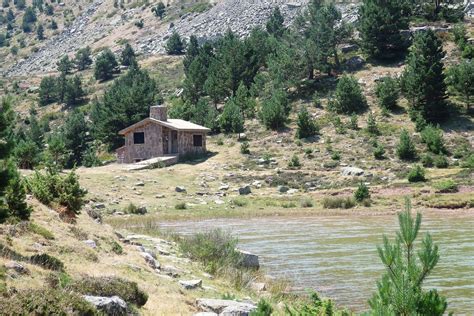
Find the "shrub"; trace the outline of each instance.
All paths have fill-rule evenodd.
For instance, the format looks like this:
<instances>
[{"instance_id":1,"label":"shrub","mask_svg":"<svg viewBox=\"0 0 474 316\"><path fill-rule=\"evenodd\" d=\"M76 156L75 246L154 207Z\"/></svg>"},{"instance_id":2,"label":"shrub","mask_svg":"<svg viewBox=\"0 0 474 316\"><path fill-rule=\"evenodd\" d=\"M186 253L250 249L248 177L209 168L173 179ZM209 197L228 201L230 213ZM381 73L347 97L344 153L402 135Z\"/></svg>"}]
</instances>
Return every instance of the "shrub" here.
<instances>
[{"instance_id":1,"label":"shrub","mask_svg":"<svg viewBox=\"0 0 474 316\"><path fill-rule=\"evenodd\" d=\"M423 167L419 165L417 165L409 171L408 176L408 181L411 182L422 182L426 181L425 175L425 171Z\"/></svg>"},{"instance_id":2,"label":"shrub","mask_svg":"<svg viewBox=\"0 0 474 316\"><path fill-rule=\"evenodd\" d=\"M146 304L148 299L148 295L138 287L137 283L116 277L84 277L86 278L73 282L68 288L79 293L87 295L111 297L112 296L118 296L128 303L133 304L140 307Z\"/></svg>"},{"instance_id":3,"label":"shrub","mask_svg":"<svg viewBox=\"0 0 474 316\"><path fill-rule=\"evenodd\" d=\"M54 289L42 288L44 289L28 290L24 290L17 293L10 297L0 297L0 306L2 306L2 315L8 316L19 315L83 315L87 316L102 315L96 310L97 309L78 294L60 289Z\"/></svg>"},{"instance_id":4,"label":"shrub","mask_svg":"<svg viewBox=\"0 0 474 316\"><path fill-rule=\"evenodd\" d=\"M87 193L85 189L81 188L78 180L78 176L76 175L74 170L65 176L62 176L50 170L44 174L37 171L35 173L28 181L28 188L33 195L42 203L49 206L53 203L56 203L64 207L69 211L78 214L84 203L84 198Z\"/></svg>"},{"instance_id":5,"label":"shrub","mask_svg":"<svg viewBox=\"0 0 474 316\"><path fill-rule=\"evenodd\" d=\"M337 134L345 134L346 132L345 127L340 117L336 116L333 119L333 124Z\"/></svg>"},{"instance_id":6,"label":"shrub","mask_svg":"<svg viewBox=\"0 0 474 316\"><path fill-rule=\"evenodd\" d=\"M167 54L172 55L182 55L184 52L185 48L185 44L178 33L177 32L173 32L173 33L169 38L167 42L165 47Z\"/></svg>"},{"instance_id":7,"label":"shrub","mask_svg":"<svg viewBox=\"0 0 474 316\"><path fill-rule=\"evenodd\" d=\"M56 271L63 271L64 267L64 265L62 261L48 254L44 253L42 254L36 254L31 256L29 260L32 264L38 265L44 268Z\"/></svg>"},{"instance_id":8,"label":"shrub","mask_svg":"<svg viewBox=\"0 0 474 316\"><path fill-rule=\"evenodd\" d=\"M291 168L297 168L301 167L301 164L299 158L296 154L294 154L288 163L288 167Z\"/></svg>"},{"instance_id":9,"label":"shrub","mask_svg":"<svg viewBox=\"0 0 474 316\"><path fill-rule=\"evenodd\" d=\"M370 199L370 195L369 188L362 182L359 183L358 187L354 193L354 197L357 202L361 202L367 199Z\"/></svg>"},{"instance_id":10,"label":"shrub","mask_svg":"<svg viewBox=\"0 0 474 316\"><path fill-rule=\"evenodd\" d=\"M464 168L474 169L474 154L471 154L461 162L461 167Z\"/></svg>"},{"instance_id":11,"label":"shrub","mask_svg":"<svg viewBox=\"0 0 474 316\"><path fill-rule=\"evenodd\" d=\"M313 94L312 98L312 102L314 107L319 108L323 107L322 106L322 103L318 92L317 91Z\"/></svg>"},{"instance_id":12,"label":"shrub","mask_svg":"<svg viewBox=\"0 0 474 316\"><path fill-rule=\"evenodd\" d=\"M356 114L352 114L350 118L349 127L350 128L353 130L357 130L359 129L358 124L358 118Z\"/></svg>"},{"instance_id":13,"label":"shrub","mask_svg":"<svg viewBox=\"0 0 474 316\"><path fill-rule=\"evenodd\" d=\"M347 209L351 208L355 206L355 201L353 198L349 197L325 197L323 200L323 208L329 209L333 209L338 208Z\"/></svg>"},{"instance_id":14,"label":"shrub","mask_svg":"<svg viewBox=\"0 0 474 316\"><path fill-rule=\"evenodd\" d=\"M241 207L248 205L248 201L246 199L242 198L236 198L232 200L232 204L236 206Z\"/></svg>"},{"instance_id":15,"label":"shrub","mask_svg":"<svg viewBox=\"0 0 474 316\"><path fill-rule=\"evenodd\" d=\"M433 157L429 154L424 154L421 159L421 164L422 162L423 167L428 167L428 168L433 166L434 162L434 161Z\"/></svg>"},{"instance_id":16,"label":"shrub","mask_svg":"<svg viewBox=\"0 0 474 316\"><path fill-rule=\"evenodd\" d=\"M184 210L188 207L187 206L185 202L180 202L176 204L175 207L176 210Z\"/></svg>"},{"instance_id":17,"label":"shrub","mask_svg":"<svg viewBox=\"0 0 474 316\"><path fill-rule=\"evenodd\" d=\"M310 116L306 108L302 108L298 114L297 125L296 137L300 139L311 137L317 134L319 130L318 126L316 124L312 118Z\"/></svg>"},{"instance_id":18,"label":"shrub","mask_svg":"<svg viewBox=\"0 0 474 316\"><path fill-rule=\"evenodd\" d=\"M275 130L280 128L284 126L287 120L289 111L288 106L288 98L285 92L278 90L274 90L270 98L265 100L262 102L261 111L259 112L259 116L261 120L267 128Z\"/></svg>"},{"instance_id":19,"label":"shrub","mask_svg":"<svg viewBox=\"0 0 474 316\"><path fill-rule=\"evenodd\" d=\"M346 75L340 78L337 85L335 93L335 98L330 102L329 106L330 110L340 113L350 114L354 112L358 112L365 109L367 106L367 102L358 83L356 78L351 76Z\"/></svg>"},{"instance_id":20,"label":"shrub","mask_svg":"<svg viewBox=\"0 0 474 316\"><path fill-rule=\"evenodd\" d=\"M379 135L380 132L379 131L375 118L372 113L369 113L367 121L367 131L369 134L374 136Z\"/></svg>"},{"instance_id":21,"label":"shrub","mask_svg":"<svg viewBox=\"0 0 474 316\"><path fill-rule=\"evenodd\" d=\"M251 312L250 315L251 316L271 316L273 312L273 309L270 303L269 303L264 299L260 299L260 300L257 305L257 309Z\"/></svg>"},{"instance_id":22,"label":"shrub","mask_svg":"<svg viewBox=\"0 0 474 316\"><path fill-rule=\"evenodd\" d=\"M421 133L422 142L426 144L428 148L428 150L435 154L441 154L446 152L442 132L440 129L435 127L431 125L429 125L423 129Z\"/></svg>"},{"instance_id":23,"label":"shrub","mask_svg":"<svg viewBox=\"0 0 474 316\"><path fill-rule=\"evenodd\" d=\"M441 155L434 156L433 163L436 168L448 168L449 164L447 159L445 156Z\"/></svg>"},{"instance_id":24,"label":"shrub","mask_svg":"<svg viewBox=\"0 0 474 316\"><path fill-rule=\"evenodd\" d=\"M241 260L241 254L235 250L238 240L222 230L218 229L201 233L197 233L191 236L181 237L178 241L179 246L182 253L190 258L190 259L199 261L203 264L206 271L214 274L227 267L235 267L239 265Z\"/></svg>"},{"instance_id":25,"label":"shrub","mask_svg":"<svg viewBox=\"0 0 474 316\"><path fill-rule=\"evenodd\" d=\"M399 86L397 80L390 77L385 77L376 83L375 93L377 97L378 104L381 109L392 110L397 107L397 103L399 96Z\"/></svg>"},{"instance_id":26,"label":"shrub","mask_svg":"<svg viewBox=\"0 0 474 316\"><path fill-rule=\"evenodd\" d=\"M331 158L332 160L339 161L341 158L341 156L339 152L338 151L334 151L333 153L332 151Z\"/></svg>"},{"instance_id":27,"label":"shrub","mask_svg":"<svg viewBox=\"0 0 474 316\"><path fill-rule=\"evenodd\" d=\"M241 144L240 149L241 154L250 154L250 151L249 146L250 148L249 142L245 141Z\"/></svg>"},{"instance_id":28,"label":"shrub","mask_svg":"<svg viewBox=\"0 0 474 316\"><path fill-rule=\"evenodd\" d=\"M433 185L437 192L442 193L453 193L458 191L458 186L453 180L449 179L447 180L445 180L438 182Z\"/></svg>"},{"instance_id":29,"label":"shrub","mask_svg":"<svg viewBox=\"0 0 474 316\"><path fill-rule=\"evenodd\" d=\"M397 153L398 157L402 160L415 160L417 156L416 150L414 145L409 135L407 130L403 129L401 133L399 143L397 147Z\"/></svg>"},{"instance_id":30,"label":"shrub","mask_svg":"<svg viewBox=\"0 0 474 316\"><path fill-rule=\"evenodd\" d=\"M123 247L117 242L113 240L112 240L111 244L111 248L112 252L118 255L124 254L123 253Z\"/></svg>"},{"instance_id":31,"label":"shrub","mask_svg":"<svg viewBox=\"0 0 474 316\"><path fill-rule=\"evenodd\" d=\"M385 158L385 150L383 146L377 143L375 147L374 146L373 154L375 159L381 160Z\"/></svg>"},{"instance_id":32,"label":"shrub","mask_svg":"<svg viewBox=\"0 0 474 316\"><path fill-rule=\"evenodd\" d=\"M311 200L312 199L306 198L302 200L300 204L302 208L310 208L314 206L313 201Z\"/></svg>"}]
</instances>

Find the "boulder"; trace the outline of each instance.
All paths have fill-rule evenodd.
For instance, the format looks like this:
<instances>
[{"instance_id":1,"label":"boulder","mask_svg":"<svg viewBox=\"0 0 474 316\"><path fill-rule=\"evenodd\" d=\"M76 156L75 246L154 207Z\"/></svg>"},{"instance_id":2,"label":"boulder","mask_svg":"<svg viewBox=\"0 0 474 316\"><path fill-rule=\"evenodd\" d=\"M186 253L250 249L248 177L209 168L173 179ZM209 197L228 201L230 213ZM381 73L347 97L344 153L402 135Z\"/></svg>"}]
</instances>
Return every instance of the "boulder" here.
<instances>
[{"instance_id":1,"label":"boulder","mask_svg":"<svg viewBox=\"0 0 474 316\"><path fill-rule=\"evenodd\" d=\"M140 181L136 183L133 185L136 187L144 187L145 185L146 184L142 181Z\"/></svg>"},{"instance_id":2,"label":"boulder","mask_svg":"<svg viewBox=\"0 0 474 316\"><path fill-rule=\"evenodd\" d=\"M246 251L242 250L236 249L240 254L242 256L241 261L241 266L247 268L259 269L260 265L259 264L259 257L256 255Z\"/></svg>"},{"instance_id":3,"label":"boulder","mask_svg":"<svg viewBox=\"0 0 474 316\"><path fill-rule=\"evenodd\" d=\"M238 190L240 195L247 195L252 193L251 190L250 186L248 185L245 186L238 189L240 190Z\"/></svg>"},{"instance_id":4,"label":"boulder","mask_svg":"<svg viewBox=\"0 0 474 316\"><path fill-rule=\"evenodd\" d=\"M83 298L87 301L93 305L99 310L103 312L107 315L119 316L123 315L127 315L127 306L126 302L117 296L108 297L94 296L84 295Z\"/></svg>"},{"instance_id":5,"label":"boulder","mask_svg":"<svg viewBox=\"0 0 474 316\"><path fill-rule=\"evenodd\" d=\"M348 69L351 70L358 70L362 68L365 64L365 60L362 57L358 56L353 56L347 60L345 64Z\"/></svg>"},{"instance_id":6,"label":"boulder","mask_svg":"<svg viewBox=\"0 0 474 316\"><path fill-rule=\"evenodd\" d=\"M94 240L84 240L83 243L92 248L96 248L97 246Z\"/></svg>"},{"instance_id":7,"label":"boulder","mask_svg":"<svg viewBox=\"0 0 474 316\"><path fill-rule=\"evenodd\" d=\"M341 170L341 175L344 176L360 176L364 175L364 170L359 168L353 167L343 167Z\"/></svg>"},{"instance_id":8,"label":"boulder","mask_svg":"<svg viewBox=\"0 0 474 316\"><path fill-rule=\"evenodd\" d=\"M5 264L5 267L10 270L13 270L20 274L29 274L29 270L27 268L15 261L12 261Z\"/></svg>"},{"instance_id":9,"label":"boulder","mask_svg":"<svg viewBox=\"0 0 474 316\"><path fill-rule=\"evenodd\" d=\"M184 187L180 186L176 186L175 189L175 191L179 193L186 192L186 189Z\"/></svg>"},{"instance_id":10,"label":"boulder","mask_svg":"<svg viewBox=\"0 0 474 316\"><path fill-rule=\"evenodd\" d=\"M153 269L159 269L160 267L160 266L159 262L154 259L152 255L146 252L142 252L141 254L142 256L150 267Z\"/></svg>"},{"instance_id":11,"label":"boulder","mask_svg":"<svg viewBox=\"0 0 474 316\"><path fill-rule=\"evenodd\" d=\"M285 193L290 189L286 186L278 186L278 192L283 193Z\"/></svg>"},{"instance_id":12,"label":"boulder","mask_svg":"<svg viewBox=\"0 0 474 316\"><path fill-rule=\"evenodd\" d=\"M249 314L256 309L256 306L252 304L239 302L230 300L216 299L207 299L203 298L201 299L197 299L197 305L199 309L205 312L211 312L216 313L222 315L238 315L245 316Z\"/></svg>"},{"instance_id":13,"label":"boulder","mask_svg":"<svg viewBox=\"0 0 474 316\"><path fill-rule=\"evenodd\" d=\"M135 212L135 214L142 215L146 214L147 212L147 207L145 206L141 206L137 208Z\"/></svg>"},{"instance_id":14,"label":"boulder","mask_svg":"<svg viewBox=\"0 0 474 316\"><path fill-rule=\"evenodd\" d=\"M180 280L179 283L184 289L190 290L203 287L202 286L202 281L201 279L198 279L194 280Z\"/></svg>"}]
</instances>

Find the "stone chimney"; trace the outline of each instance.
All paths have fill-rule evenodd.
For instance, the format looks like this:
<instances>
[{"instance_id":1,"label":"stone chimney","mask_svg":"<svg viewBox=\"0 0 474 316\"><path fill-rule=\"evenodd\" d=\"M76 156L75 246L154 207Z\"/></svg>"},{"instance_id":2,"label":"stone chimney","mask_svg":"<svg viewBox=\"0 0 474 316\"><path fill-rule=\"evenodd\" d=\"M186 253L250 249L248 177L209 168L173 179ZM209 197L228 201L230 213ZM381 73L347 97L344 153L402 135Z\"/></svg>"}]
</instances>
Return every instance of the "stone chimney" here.
<instances>
[{"instance_id":1,"label":"stone chimney","mask_svg":"<svg viewBox=\"0 0 474 316\"><path fill-rule=\"evenodd\" d=\"M162 121L167 121L167 107L162 105L158 105L156 106L151 106L150 109L150 118L156 119Z\"/></svg>"}]
</instances>

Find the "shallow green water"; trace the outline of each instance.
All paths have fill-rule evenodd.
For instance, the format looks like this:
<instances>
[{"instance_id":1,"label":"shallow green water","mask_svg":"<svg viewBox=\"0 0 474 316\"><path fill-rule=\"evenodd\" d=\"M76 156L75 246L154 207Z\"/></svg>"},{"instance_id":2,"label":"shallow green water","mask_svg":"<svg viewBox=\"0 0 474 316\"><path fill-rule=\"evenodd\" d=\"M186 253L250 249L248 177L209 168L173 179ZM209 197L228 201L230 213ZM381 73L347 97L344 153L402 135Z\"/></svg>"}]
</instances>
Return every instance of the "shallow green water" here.
<instances>
[{"instance_id":1,"label":"shallow green water","mask_svg":"<svg viewBox=\"0 0 474 316\"><path fill-rule=\"evenodd\" d=\"M162 226L177 232L186 234L219 227L232 232L239 237L240 247L259 255L263 266L269 274L290 279L298 292L313 288L325 296L335 299L339 305L349 307L355 311L360 311L367 308L366 302L375 289L375 282L383 270L376 251L376 245L381 243L383 233L392 236L398 225L396 216L371 216L357 217L327 216L329 217L289 218L225 219L217 219L201 221L175 222L164 223ZM456 313L474 314L474 217L467 215L443 217L429 214L424 216L422 231L430 231L434 240L440 247L441 259L433 274L429 278L426 287L435 287L448 297L448 309Z\"/></svg>"}]
</instances>

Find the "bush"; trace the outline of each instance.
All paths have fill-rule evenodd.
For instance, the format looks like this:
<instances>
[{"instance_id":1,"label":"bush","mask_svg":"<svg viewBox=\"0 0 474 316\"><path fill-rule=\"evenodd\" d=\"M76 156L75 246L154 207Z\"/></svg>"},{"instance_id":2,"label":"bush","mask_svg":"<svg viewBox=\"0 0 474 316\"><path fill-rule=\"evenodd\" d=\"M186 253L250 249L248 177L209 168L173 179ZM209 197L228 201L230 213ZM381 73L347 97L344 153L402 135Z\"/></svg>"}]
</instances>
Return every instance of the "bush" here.
<instances>
[{"instance_id":1,"label":"bush","mask_svg":"<svg viewBox=\"0 0 474 316\"><path fill-rule=\"evenodd\" d=\"M379 135L380 132L379 131L375 118L372 113L369 113L367 121L367 131L369 134L374 136Z\"/></svg>"},{"instance_id":2,"label":"bush","mask_svg":"<svg viewBox=\"0 0 474 316\"><path fill-rule=\"evenodd\" d=\"M179 237L178 242L181 252L190 259L199 261L204 265L204 269L208 272L214 274L227 267L238 267L241 261L241 254L235 250L238 242L238 240L227 233L219 229L201 233L197 233L191 236Z\"/></svg>"},{"instance_id":3,"label":"bush","mask_svg":"<svg viewBox=\"0 0 474 316\"><path fill-rule=\"evenodd\" d=\"M288 104L288 99L285 91L275 90L270 98L263 101L259 115L261 120L267 128L275 130L280 128L284 126L288 118L288 111L289 113Z\"/></svg>"},{"instance_id":4,"label":"bush","mask_svg":"<svg viewBox=\"0 0 474 316\"><path fill-rule=\"evenodd\" d=\"M71 171L68 175L62 176L56 173L49 171L44 174L36 171L34 175L28 179L28 188L33 195L42 203L49 206L53 203L56 203L64 207L69 211L78 214L84 203L84 198L87 193L87 190L81 188L75 171Z\"/></svg>"},{"instance_id":5,"label":"bush","mask_svg":"<svg viewBox=\"0 0 474 316\"><path fill-rule=\"evenodd\" d=\"M112 252L118 255L124 254L123 253L123 247L117 242L113 240L112 240L111 244L111 248Z\"/></svg>"},{"instance_id":6,"label":"bush","mask_svg":"<svg viewBox=\"0 0 474 316\"><path fill-rule=\"evenodd\" d=\"M118 296L130 304L133 304L139 307L145 305L148 299L148 295L138 287L137 283L116 277L86 277L82 279L74 282L67 288L85 295L102 296L109 297L114 296Z\"/></svg>"},{"instance_id":7,"label":"bush","mask_svg":"<svg viewBox=\"0 0 474 316\"><path fill-rule=\"evenodd\" d=\"M474 169L474 154L470 154L466 159L461 162L461 167L464 168Z\"/></svg>"},{"instance_id":8,"label":"bush","mask_svg":"<svg viewBox=\"0 0 474 316\"><path fill-rule=\"evenodd\" d=\"M168 40L165 47L167 54L172 55L182 55L184 52L185 48L185 44L178 33L177 32L173 32L173 33Z\"/></svg>"},{"instance_id":9,"label":"bush","mask_svg":"<svg viewBox=\"0 0 474 316\"><path fill-rule=\"evenodd\" d=\"M429 125L423 129L421 133L422 142L426 144L428 148L429 151L435 154L441 154L446 152L446 149L444 144L443 135L441 129L435 127L431 125Z\"/></svg>"},{"instance_id":10,"label":"bush","mask_svg":"<svg viewBox=\"0 0 474 316\"><path fill-rule=\"evenodd\" d=\"M449 164L447 159L446 157L442 155L437 155L439 156L435 156L433 160L433 163L436 168L448 168Z\"/></svg>"},{"instance_id":11,"label":"bush","mask_svg":"<svg viewBox=\"0 0 474 316\"><path fill-rule=\"evenodd\" d=\"M58 289L52 289L42 288L44 289L28 290L23 290L9 297L0 297L0 306L2 306L2 315L8 316L19 315L82 315L86 316L101 315L96 309L96 308L79 295L75 293Z\"/></svg>"},{"instance_id":12,"label":"bush","mask_svg":"<svg viewBox=\"0 0 474 316\"><path fill-rule=\"evenodd\" d=\"M355 206L355 201L353 198L349 197L325 197L323 200L323 208L330 209L334 209L338 208L347 209L351 208Z\"/></svg>"},{"instance_id":13,"label":"bush","mask_svg":"<svg viewBox=\"0 0 474 316\"><path fill-rule=\"evenodd\" d=\"M421 164L422 162L423 167L428 167L428 168L433 166L434 162L434 161L433 157L429 154L424 154L421 159Z\"/></svg>"},{"instance_id":14,"label":"bush","mask_svg":"<svg viewBox=\"0 0 474 316\"><path fill-rule=\"evenodd\" d=\"M356 114L352 114L350 118L349 127L350 128L353 130L357 130L359 129L358 124L358 118Z\"/></svg>"},{"instance_id":15,"label":"bush","mask_svg":"<svg viewBox=\"0 0 474 316\"><path fill-rule=\"evenodd\" d=\"M188 207L187 206L185 202L180 202L176 204L175 207L176 210L184 210Z\"/></svg>"},{"instance_id":16,"label":"bush","mask_svg":"<svg viewBox=\"0 0 474 316\"><path fill-rule=\"evenodd\" d=\"M329 109L333 111L338 113L351 114L354 112L358 112L365 109L367 106L367 102L365 96L364 96L356 78L351 76L344 76L339 79L336 89L335 94L335 98L331 101L329 105Z\"/></svg>"},{"instance_id":17,"label":"bush","mask_svg":"<svg viewBox=\"0 0 474 316\"><path fill-rule=\"evenodd\" d=\"M248 205L248 201L246 199L242 198L236 198L234 199L233 199L231 203L236 206L241 207Z\"/></svg>"},{"instance_id":18,"label":"bush","mask_svg":"<svg viewBox=\"0 0 474 316\"><path fill-rule=\"evenodd\" d=\"M377 143L375 147L374 146L373 154L375 159L380 160L384 159L385 157L385 150L383 146Z\"/></svg>"},{"instance_id":19,"label":"bush","mask_svg":"<svg viewBox=\"0 0 474 316\"><path fill-rule=\"evenodd\" d=\"M273 312L273 309L270 303L269 303L264 299L260 299L260 300L257 305L257 309L251 312L250 315L251 316L271 316Z\"/></svg>"},{"instance_id":20,"label":"bush","mask_svg":"<svg viewBox=\"0 0 474 316\"><path fill-rule=\"evenodd\" d=\"M423 167L419 165L416 165L414 168L409 171L408 176L408 181L411 182L422 182L426 181L425 175L425 171Z\"/></svg>"},{"instance_id":21,"label":"bush","mask_svg":"<svg viewBox=\"0 0 474 316\"><path fill-rule=\"evenodd\" d=\"M377 97L378 104L381 109L392 110L397 107L397 103L399 96L399 86L397 80L390 77L385 77L376 83L375 93Z\"/></svg>"},{"instance_id":22,"label":"bush","mask_svg":"<svg viewBox=\"0 0 474 316\"><path fill-rule=\"evenodd\" d=\"M297 168L301 167L301 164L299 158L296 154L294 154L288 163L288 167L291 168Z\"/></svg>"},{"instance_id":23,"label":"bush","mask_svg":"<svg viewBox=\"0 0 474 316\"><path fill-rule=\"evenodd\" d=\"M31 256L29 260L32 264L38 265L42 267L50 270L59 271L63 271L64 267L64 265L62 261L48 254L44 253L42 254L36 254Z\"/></svg>"},{"instance_id":24,"label":"bush","mask_svg":"<svg viewBox=\"0 0 474 316\"><path fill-rule=\"evenodd\" d=\"M300 204L302 208L310 208L314 206L313 201L311 200L312 199L306 198L302 200Z\"/></svg>"},{"instance_id":25,"label":"bush","mask_svg":"<svg viewBox=\"0 0 474 316\"><path fill-rule=\"evenodd\" d=\"M249 146L250 148L249 142L245 141L241 144L240 149L241 154L250 154L250 151Z\"/></svg>"},{"instance_id":26,"label":"bush","mask_svg":"<svg viewBox=\"0 0 474 316\"><path fill-rule=\"evenodd\" d=\"M408 161L416 159L417 155L415 147L409 135L407 130L403 129L401 133L399 143L397 147L397 153L398 157L402 160L408 160Z\"/></svg>"},{"instance_id":27,"label":"bush","mask_svg":"<svg viewBox=\"0 0 474 316\"><path fill-rule=\"evenodd\" d=\"M433 185L437 192L442 193L453 193L458 191L458 186L453 180L449 179L447 180L445 180L438 182Z\"/></svg>"},{"instance_id":28,"label":"bush","mask_svg":"<svg viewBox=\"0 0 474 316\"><path fill-rule=\"evenodd\" d=\"M314 121L310 116L306 108L302 108L298 114L297 125L296 137L300 139L311 137L315 135L319 132L319 128L318 127Z\"/></svg>"},{"instance_id":29,"label":"bush","mask_svg":"<svg viewBox=\"0 0 474 316\"><path fill-rule=\"evenodd\" d=\"M369 188L362 182L361 181L358 187L354 193L354 197L357 202L361 202L365 200L370 199L370 195Z\"/></svg>"}]
</instances>

